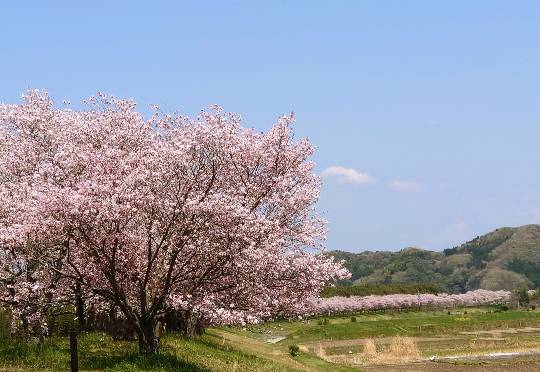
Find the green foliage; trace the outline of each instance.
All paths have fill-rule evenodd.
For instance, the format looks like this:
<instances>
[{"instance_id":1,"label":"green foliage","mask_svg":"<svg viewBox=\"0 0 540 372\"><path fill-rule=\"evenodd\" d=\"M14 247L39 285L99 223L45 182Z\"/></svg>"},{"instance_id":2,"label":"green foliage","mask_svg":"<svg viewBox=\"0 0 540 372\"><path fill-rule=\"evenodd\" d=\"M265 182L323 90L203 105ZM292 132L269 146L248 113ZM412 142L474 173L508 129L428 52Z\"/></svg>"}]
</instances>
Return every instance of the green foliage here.
<instances>
[{"instance_id":1,"label":"green foliage","mask_svg":"<svg viewBox=\"0 0 540 372\"><path fill-rule=\"evenodd\" d=\"M9 311L0 307L0 340L6 339L10 336L10 332L11 318Z\"/></svg>"},{"instance_id":2,"label":"green foliage","mask_svg":"<svg viewBox=\"0 0 540 372\"><path fill-rule=\"evenodd\" d=\"M294 357L298 356L300 352L300 349L298 345L294 344L290 345L288 346L290 347L288 347L290 355Z\"/></svg>"},{"instance_id":3,"label":"green foliage","mask_svg":"<svg viewBox=\"0 0 540 372\"><path fill-rule=\"evenodd\" d=\"M324 319L320 319L317 321L318 325L327 325L329 324L329 320L326 318L322 318Z\"/></svg>"},{"instance_id":4,"label":"green foliage","mask_svg":"<svg viewBox=\"0 0 540 372\"><path fill-rule=\"evenodd\" d=\"M370 252L354 253L335 251L329 253L339 260L345 260L345 265L352 275L350 280L344 282L340 285L361 284L378 285L428 283L441 291L457 293L480 288L489 289L512 289L518 286L540 286L540 225L528 225L516 228L501 228L487 234L475 238L459 246L447 249L442 252L437 252L413 248L407 248L397 252ZM332 296L345 289L323 290L323 296ZM359 295L365 294L359 289Z\"/></svg>"},{"instance_id":5,"label":"green foliage","mask_svg":"<svg viewBox=\"0 0 540 372\"><path fill-rule=\"evenodd\" d=\"M68 308L58 308L50 311L46 319L48 331L50 335L68 336L70 332L74 330L78 332L78 323L75 319L74 309Z\"/></svg>"},{"instance_id":6,"label":"green foliage","mask_svg":"<svg viewBox=\"0 0 540 372\"><path fill-rule=\"evenodd\" d=\"M356 322L357 320L358 319L354 316L351 317L351 322Z\"/></svg>"},{"instance_id":7,"label":"green foliage","mask_svg":"<svg viewBox=\"0 0 540 372\"><path fill-rule=\"evenodd\" d=\"M445 287L445 283L443 275L435 270L437 262L443 258L442 253L422 250L414 248L408 248L397 252L364 252L356 254L337 251L329 253L339 260L345 260L345 265L352 275L351 279L339 284L346 285L353 283L356 284L386 284L407 283L411 284L418 283L431 283L440 287Z\"/></svg>"},{"instance_id":8,"label":"green foliage","mask_svg":"<svg viewBox=\"0 0 540 372\"><path fill-rule=\"evenodd\" d=\"M452 248L444 249L443 252L445 256L448 256L453 255L458 253L458 251L459 247L454 247Z\"/></svg>"},{"instance_id":9,"label":"green foliage","mask_svg":"<svg viewBox=\"0 0 540 372\"><path fill-rule=\"evenodd\" d=\"M524 259L515 258L506 265L506 269L525 275L536 287L540 287L540 263L535 262L531 262Z\"/></svg>"},{"instance_id":10,"label":"green foliage","mask_svg":"<svg viewBox=\"0 0 540 372\"><path fill-rule=\"evenodd\" d=\"M504 312L509 310L509 307L505 304L501 304L503 305L499 305L495 306L495 307L494 311L497 312Z\"/></svg>"},{"instance_id":11,"label":"green foliage","mask_svg":"<svg viewBox=\"0 0 540 372\"><path fill-rule=\"evenodd\" d=\"M504 239L490 240L479 239L478 237L471 242L466 243L466 248L462 249L471 254L472 258L469 265L472 267L481 269L485 267L485 262L488 261L489 254L500 244L505 241Z\"/></svg>"},{"instance_id":12,"label":"green foliage","mask_svg":"<svg viewBox=\"0 0 540 372\"><path fill-rule=\"evenodd\" d=\"M527 293L527 289L522 287L515 290L514 293L516 300L517 301L518 301L520 306L527 306L529 303L529 297Z\"/></svg>"},{"instance_id":13,"label":"green foliage","mask_svg":"<svg viewBox=\"0 0 540 372\"><path fill-rule=\"evenodd\" d=\"M430 284L406 283L401 283L401 284L359 285L325 287L321 293L321 297L331 297L340 296L344 297L357 296L381 295L394 294L406 294L429 293L436 294L440 292L440 288L434 285Z\"/></svg>"}]
</instances>

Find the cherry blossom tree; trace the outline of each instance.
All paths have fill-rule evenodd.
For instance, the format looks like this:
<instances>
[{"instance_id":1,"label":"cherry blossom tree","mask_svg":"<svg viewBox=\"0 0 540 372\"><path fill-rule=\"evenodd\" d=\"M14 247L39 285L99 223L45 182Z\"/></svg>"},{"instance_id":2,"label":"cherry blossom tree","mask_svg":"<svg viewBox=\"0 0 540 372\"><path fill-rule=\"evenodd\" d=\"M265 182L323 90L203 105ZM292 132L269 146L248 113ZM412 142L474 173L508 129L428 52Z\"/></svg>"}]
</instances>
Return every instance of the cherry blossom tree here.
<instances>
[{"instance_id":1,"label":"cherry blossom tree","mask_svg":"<svg viewBox=\"0 0 540 372\"><path fill-rule=\"evenodd\" d=\"M291 314L298 315L315 315L347 313L364 311L385 310L395 310L417 308L440 308L460 306L468 306L491 305L509 303L511 296L511 292L507 291L492 291L480 289L474 291L470 291L463 294L420 294L416 295L410 294L400 294L344 297L338 296L327 298L314 297L310 298L296 306L295 311Z\"/></svg>"},{"instance_id":2,"label":"cherry blossom tree","mask_svg":"<svg viewBox=\"0 0 540 372\"><path fill-rule=\"evenodd\" d=\"M306 140L294 141L291 127L293 116L282 116L266 134L242 127L240 118L215 107L193 119L174 114L162 114L158 108L148 120L137 114L135 102L101 95L88 100L84 110L56 109L46 91L26 92L22 105L0 105L0 255L3 267L0 294L12 308L34 302L33 315L39 317L43 304L52 305L80 297L81 291L91 297L96 309L116 306L137 333L141 353L156 353L159 343L156 333L157 322L168 312L174 311L182 315L186 324L206 325L256 322L287 311L304 298L316 295L325 284L349 276L343 266L324 255L324 222L314 210L319 194L319 180L309 159L315 148ZM19 279L20 287L14 286L13 276Z\"/></svg>"}]
</instances>

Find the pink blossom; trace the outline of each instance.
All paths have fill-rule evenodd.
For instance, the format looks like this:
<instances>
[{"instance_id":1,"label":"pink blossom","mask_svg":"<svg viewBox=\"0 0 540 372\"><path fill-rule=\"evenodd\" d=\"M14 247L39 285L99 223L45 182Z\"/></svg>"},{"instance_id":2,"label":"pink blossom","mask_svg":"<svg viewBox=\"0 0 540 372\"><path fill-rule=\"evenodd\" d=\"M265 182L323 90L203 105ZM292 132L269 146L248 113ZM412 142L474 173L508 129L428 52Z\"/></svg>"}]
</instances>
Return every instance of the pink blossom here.
<instances>
[{"instance_id":1,"label":"pink blossom","mask_svg":"<svg viewBox=\"0 0 540 372\"><path fill-rule=\"evenodd\" d=\"M194 119L155 112L148 121L135 111L136 105L132 100L121 100L101 94L88 100L86 110L56 109L46 91L26 92L22 105L0 105L0 252L3 270L0 279L0 297L12 307L34 301L34 310L73 299L73 288L78 284L90 302L117 305L141 338L148 338L149 327L170 308L194 311L211 323L255 322L290 308L306 296L314 296L326 283L347 277L349 273L338 263L323 255L325 224L315 211L320 182L309 159L315 148L306 140L293 140L292 117L282 116L266 134L243 128L237 115L223 112L217 105Z\"/></svg>"},{"instance_id":2,"label":"pink blossom","mask_svg":"<svg viewBox=\"0 0 540 372\"><path fill-rule=\"evenodd\" d=\"M485 305L502 304L510 302L511 292L507 291L492 291L480 289L460 294L401 294L383 295L361 296L321 298L315 297L308 299L297 306L295 310L295 314L315 315L368 311L392 309L396 310L414 308L441 308L459 306L476 306Z\"/></svg>"}]
</instances>

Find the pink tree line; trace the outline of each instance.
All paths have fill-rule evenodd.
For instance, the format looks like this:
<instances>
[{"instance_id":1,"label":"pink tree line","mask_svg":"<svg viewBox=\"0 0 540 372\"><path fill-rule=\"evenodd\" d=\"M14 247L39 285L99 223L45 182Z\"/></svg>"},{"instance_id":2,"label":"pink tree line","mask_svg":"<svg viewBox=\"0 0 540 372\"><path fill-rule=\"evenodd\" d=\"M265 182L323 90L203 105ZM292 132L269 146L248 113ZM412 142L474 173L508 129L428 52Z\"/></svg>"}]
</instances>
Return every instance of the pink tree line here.
<instances>
[{"instance_id":1,"label":"pink tree line","mask_svg":"<svg viewBox=\"0 0 540 372\"><path fill-rule=\"evenodd\" d=\"M378 295L359 297L361 296L320 298L311 298L304 302L295 309L297 314L306 315L316 315L340 313L394 309L405 309L422 307L429 308L444 308L458 306L473 306L499 304L503 304L509 302L511 297L511 292L507 291L492 291L479 289L461 294L405 294Z\"/></svg>"},{"instance_id":2,"label":"pink tree line","mask_svg":"<svg viewBox=\"0 0 540 372\"><path fill-rule=\"evenodd\" d=\"M215 107L193 119L174 114L163 114L157 109L148 120L137 114L135 102L100 95L87 101L85 109L55 108L47 92L33 91L25 93L23 104L0 105L0 301L11 308L16 321L35 331L44 328L44 313L64 304L73 304L82 318L88 308L95 312L117 309L136 332L141 353L157 352L156 326L166 313L176 312L188 327L260 321L291 309L306 297L316 295L325 284L348 277L349 273L338 263L324 255L325 222L315 212L320 180L313 172L314 165L309 159L315 148L306 140L294 140L292 130L293 115L280 117L272 128L264 133L242 127L240 118Z\"/></svg>"}]
</instances>

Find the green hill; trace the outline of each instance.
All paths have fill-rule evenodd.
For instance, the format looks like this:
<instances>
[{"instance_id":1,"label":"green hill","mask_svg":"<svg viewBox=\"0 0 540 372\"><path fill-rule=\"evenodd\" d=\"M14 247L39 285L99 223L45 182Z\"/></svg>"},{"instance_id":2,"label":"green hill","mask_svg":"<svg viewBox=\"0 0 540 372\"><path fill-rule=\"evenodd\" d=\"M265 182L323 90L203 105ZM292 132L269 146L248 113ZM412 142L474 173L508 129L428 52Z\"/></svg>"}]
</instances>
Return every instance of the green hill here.
<instances>
[{"instance_id":1,"label":"green hill","mask_svg":"<svg viewBox=\"0 0 540 372\"><path fill-rule=\"evenodd\" d=\"M429 283L449 292L460 292L479 288L496 290L501 289L513 289L517 287L540 287L540 225L528 225L520 227L504 227L474 239L459 246L447 249L442 252L431 251L415 248L406 248L397 252L384 251L355 253L340 251L329 252L337 258L345 260L346 266L352 274L351 279L343 284L390 284L413 283Z\"/></svg>"}]
</instances>

